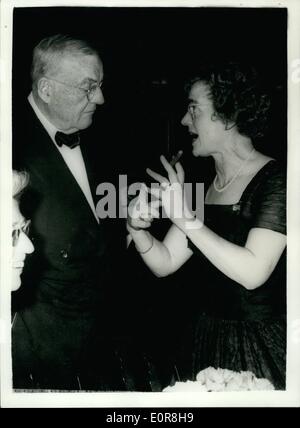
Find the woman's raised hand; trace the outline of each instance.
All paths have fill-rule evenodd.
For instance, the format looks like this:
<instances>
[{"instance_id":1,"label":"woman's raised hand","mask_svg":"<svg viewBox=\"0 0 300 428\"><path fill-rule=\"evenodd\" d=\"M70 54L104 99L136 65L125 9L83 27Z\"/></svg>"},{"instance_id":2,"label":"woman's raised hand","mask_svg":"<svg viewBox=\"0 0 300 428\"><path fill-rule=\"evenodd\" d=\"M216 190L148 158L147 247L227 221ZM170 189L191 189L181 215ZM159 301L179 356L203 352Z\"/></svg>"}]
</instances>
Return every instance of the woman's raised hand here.
<instances>
[{"instance_id":1,"label":"woman's raised hand","mask_svg":"<svg viewBox=\"0 0 300 428\"><path fill-rule=\"evenodd\" d=\"M181 162L176 162L175 166L175 170L174 168L166 159L163 155L161 157L160 155L160 160L165 169L168 174L168 178L166 178L148 168L147 168L146 172L153 178L161 184L162 184L166 183L167 185L175 183L180 183L183 187L184 181L184 172L183 168L180 163Z\"/></svg>"},{"instance_id":2,"label":"woman's raised hand","mask_svg":"<svg viewBox=\"0 0 300 428\"><path fill-rule=\"evenodd\" d=\"M191 217L184 195L184 171L182 166L178 161L174 167L168 162L164 156L160 156L160 160L169 177L167 178L155 172L148 168L146 171L149 175L159 183L160 183L159 187L155 186L151 186L150 193L160 200L167 217L171 219L176 225L176 220L180 219L189 218Z\"/></svg>"}]
</instances>

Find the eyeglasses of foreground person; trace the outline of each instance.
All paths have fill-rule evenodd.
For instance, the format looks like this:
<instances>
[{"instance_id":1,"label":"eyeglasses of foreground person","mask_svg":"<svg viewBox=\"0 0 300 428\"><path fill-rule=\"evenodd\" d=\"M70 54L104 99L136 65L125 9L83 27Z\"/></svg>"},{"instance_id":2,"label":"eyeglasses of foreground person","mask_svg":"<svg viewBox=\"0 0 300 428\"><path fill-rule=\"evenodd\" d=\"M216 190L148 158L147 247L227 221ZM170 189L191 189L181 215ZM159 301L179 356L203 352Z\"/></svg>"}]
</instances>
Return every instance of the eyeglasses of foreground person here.
<instances>
[{"instance_id":1,"label":"eyeglasses of foreground person","mask_svg":"<svg viewBox=\"0 0 300 428\"><path fill-rule=\"evenodd\" d=\"M13 227L12 234L12 243L13 247L16 247L18 244L19 239L21 235L21 233L23 233L29 237L30 228L31 220L26 220L28 221L24 221L24 224Z\"/></svg>"}]
</instances>

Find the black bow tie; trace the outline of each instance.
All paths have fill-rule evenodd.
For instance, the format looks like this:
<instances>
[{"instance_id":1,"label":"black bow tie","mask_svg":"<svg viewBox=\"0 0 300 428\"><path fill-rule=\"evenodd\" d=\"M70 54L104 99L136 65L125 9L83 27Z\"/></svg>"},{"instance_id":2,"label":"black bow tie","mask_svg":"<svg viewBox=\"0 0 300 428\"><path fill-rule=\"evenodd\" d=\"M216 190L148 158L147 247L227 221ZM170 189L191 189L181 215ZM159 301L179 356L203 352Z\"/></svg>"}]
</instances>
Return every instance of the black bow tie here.
<instances>
[{"instance_id":1,"label":"black bow tie","mask_svg":"<svg viewBox=\"0 0 300 428\"><path fill-rule=\"evenodd\" d=\"M55 140L58 146L61 147L63 144L67 146L72 149L74 148L80 144L80 132L76 132L72 134L66 134L59 131L57 131L55 135Z\"/></svg>"}]
</instances>

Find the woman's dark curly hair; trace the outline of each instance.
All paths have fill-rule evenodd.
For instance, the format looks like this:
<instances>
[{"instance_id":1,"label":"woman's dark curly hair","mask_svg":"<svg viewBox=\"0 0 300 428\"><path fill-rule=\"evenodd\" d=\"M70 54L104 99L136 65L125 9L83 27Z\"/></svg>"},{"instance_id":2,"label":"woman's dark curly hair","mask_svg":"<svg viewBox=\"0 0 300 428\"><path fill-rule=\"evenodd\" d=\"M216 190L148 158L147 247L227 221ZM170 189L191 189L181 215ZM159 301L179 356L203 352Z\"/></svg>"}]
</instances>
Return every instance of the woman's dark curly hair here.
<instances>
[{"instance_id":1,"label":"woman's dark curly hair","mask_svg":"<svg viewBox=\"0 0 300 428\"><path fill-rule=\"evenodd\" d=\"M200 67L200 72L195 78L191 79L185 89L189 90L195 82L202 82L208 86L210 97L213 103L214 111L213 119L221 119L229 130L233 123L237 128L239 133L252 139L262 138L266 131L270 106L270 99L266 92L263 91L256 71L254 67L229 61L228 63L218 64Z\"/></svg>"}]
</instances>

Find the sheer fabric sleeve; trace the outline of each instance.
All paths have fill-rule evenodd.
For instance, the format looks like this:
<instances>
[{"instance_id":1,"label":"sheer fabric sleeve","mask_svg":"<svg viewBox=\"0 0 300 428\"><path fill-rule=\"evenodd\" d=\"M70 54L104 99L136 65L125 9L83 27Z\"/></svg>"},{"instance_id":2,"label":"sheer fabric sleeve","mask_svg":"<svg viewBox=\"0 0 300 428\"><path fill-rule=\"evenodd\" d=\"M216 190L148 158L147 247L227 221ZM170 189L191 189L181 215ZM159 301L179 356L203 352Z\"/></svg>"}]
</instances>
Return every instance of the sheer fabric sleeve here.
<instances>
[{"instance_id":1,"label":"sheer fabric sleeve","mask_svg":"<svg viewBox=\"0 0 300 428\"><path fill-rule=\"evenodd\" d=\"M276 169L268 174L260 184L256 190L256 194L254 199L253 214L254 214L253 219L252 227L265 228L284 234L286 234L286 174L281 170L276 168Z\"/></svg>"}]
</instances>

